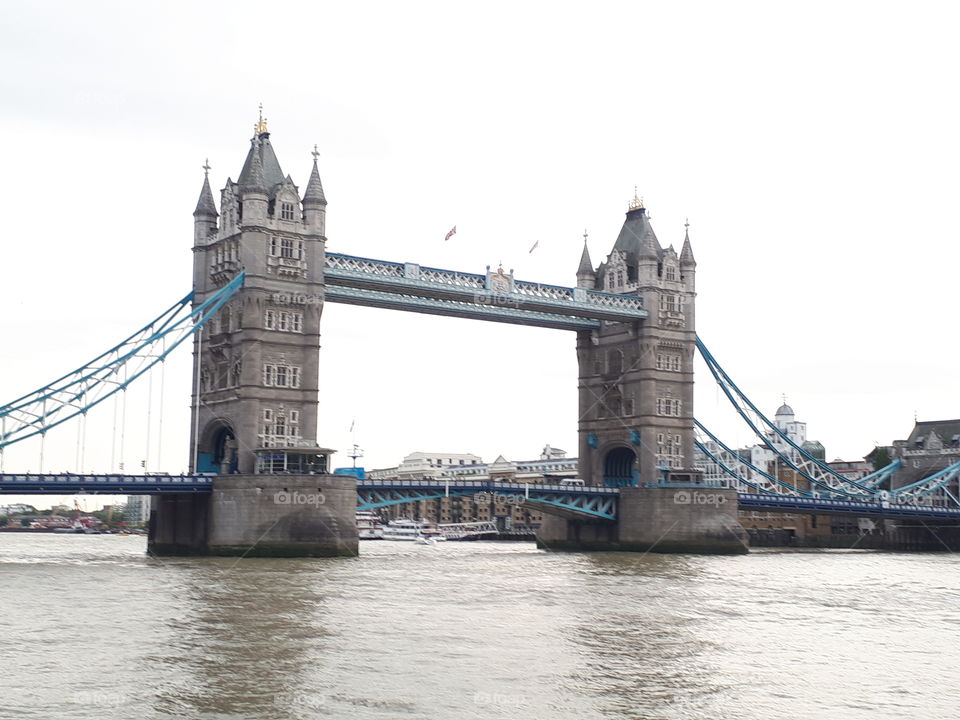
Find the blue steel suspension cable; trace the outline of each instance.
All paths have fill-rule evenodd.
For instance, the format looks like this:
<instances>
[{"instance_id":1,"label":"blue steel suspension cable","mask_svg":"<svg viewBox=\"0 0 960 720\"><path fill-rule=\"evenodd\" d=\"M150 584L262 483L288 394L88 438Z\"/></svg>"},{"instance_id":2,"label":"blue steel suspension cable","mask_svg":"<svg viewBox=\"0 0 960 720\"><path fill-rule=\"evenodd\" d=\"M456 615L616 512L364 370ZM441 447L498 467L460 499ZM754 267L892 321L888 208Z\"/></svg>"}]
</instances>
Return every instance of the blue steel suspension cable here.
<instances>
[{"instance_id":1,"label":"blue steel suspension cable","mask_svg":"<svg viewBox=\"0 0 960 720\"><path fill-rule=\"evenodd\" d=\"M739 454L732 450L720 440L704 426L698 420L694 419L695 425L724 450L731 455L737 456L740 462L764 477L773 483L787 488L802 496L812 497L812 493L808 491L800 489L785 481L783 481L753 465L750 461L740 458ZM758 487L745 479L745 483L764 492L771 492ZM708 454L712 454L705 450Z\"/></svg>"},{"instance_id":2,"label":"blue steel suspension cable","mask_svg":"<svg viewBox=\"0 0 960 720\"><path fill-rule=\"evenodd\" d=\"M840 475L822 464L797 445L776 426L767 419L729 377L697 336L696 345L716 381L738 413L760 439L792 469L804 476L807 480L830 493L842 494L854 498L862 498L864 493L872 495L872 491ZM801 469L787 456L778 450L739 405L730 392L731 387L739 398L769 427L804 457L843 483L858 487L863 493L851 492L841 488L833 487Z\"/></svg>"},{"instance_id":3,"label":"blue steel suspension cable","mask_svg":"<svg viewBox=\"0 0 960 720\"><path fill-rule=\"evenodd\" d=\"M192 292L140 330L76 370L33 392L0 407L0 448L37 435L43 435L50 429L82 414L122 390L164 359L183 342L201 329L206 322L234 295L244 282L245 272L240 272L231 281L194 309L182 314L194 297ZM117 379L120 371L137 358L142 362L132 374L125 376L122 382ZM173 343L164 346L159 354L139 354L166 338L173 338ZM8 420L14 421L14 429L8 429ZM53 409L47 409L48 400L54 404ZM114 356L100 366L96 364Z\"/></svg>"}]
</instances>

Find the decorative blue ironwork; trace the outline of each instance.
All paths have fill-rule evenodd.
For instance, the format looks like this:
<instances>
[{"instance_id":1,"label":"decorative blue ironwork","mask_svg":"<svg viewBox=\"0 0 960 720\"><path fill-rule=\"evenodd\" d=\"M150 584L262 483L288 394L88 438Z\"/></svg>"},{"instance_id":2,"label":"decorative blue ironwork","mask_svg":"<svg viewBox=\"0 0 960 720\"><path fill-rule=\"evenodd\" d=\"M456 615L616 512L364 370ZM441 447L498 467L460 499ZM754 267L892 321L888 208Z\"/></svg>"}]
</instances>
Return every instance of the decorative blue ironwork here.
<instances>
[{"instance_id":1,"label":"decorative blue ironwork","mask_svg":"<svg viewBox=\"0 0 960 720\"><path fill-rule=\"evenodd\" d=\"M640 297L516 280L502 273L482 275L333 253L326 253L324 275L327 288L326 299L335 302L401 309L573 330L598 327L599 321L630 322L649 317ZM571 322L575 318L593 321L589 324ZM562 325L556 322L555 317L562 318Z\"/></svg>"},{"instance_id":2,"label":"decorative blue ironwork","mask_svg":"<svg viewBox=\"0 0 960 720\"><path fill-rule=\"evenodd\" d=\"M522 498L525 503L538 506L545 512L567 516L615 521L618 495L618 490L603 487L534 484L486 481L398 480L364 480L357 483L358 509L368 510L422 500L461 496L498 495Z\"/></svg>"},{"instance_id":3,"label":"decorative blue ironwork","mask_svg":"<svg viewBox=\"0 0 960 720\"><path fill-rule=\"evenodd\" d=\"M890 494L891 501L907 501L922 497L945 495L951 499L955 504L960 505L960 500L949 491L949 484L960 475L960 460L931 475L908 485L893 490Z\"/></svg>"},{"instance_id":4,"label":"decorative blue ironwork","mask_svg":"<svg viewBox=\"0 0 960 720\"><path fill-rule=\"evenodd\" d=\"M883 483L888 481L896 471L900 469L902 465L902 460L898 458L886 466L877 470L869 475L860 478L858 482L866 487L876 489L880 487Z\"/></svg>"},{"instance_id":5,"label":"decorative blue ironwork","mask_svg":"<svg viewBox=\"0 0 960 720\"><path fill-rule=\"evenodd\" d=\"M52 428L82 414L123 389L164 359L185 340L199 330L243 284L245 274L241 271L235 278L192 311L188 308L193 298L193 291L148 324L109 350L72 372L37 390L0 407L0 448L46 432Z\"/></svg>"},{"instance_id":6,"label":"decorative blue ironwork","mask_svg":"<svg viewBox=\"0 0 960 720\"><path fill-rule=\"evenodd\" d=\"M745 466L767 480L767 487L756 484L733 469L729 467L729 463L722 461L701 442L695 441L697 448L706 454L736 481L760 492L766 493L777 494L775 487L787 488L790 494L806 497L813 497L813 493L796 487L788 482L782 480L759 468L736 452L732 450L698 421L694 419L695 427L705 434L725 452L730 457L736 459L737 463Z\"/></svg>"}]
</instances>

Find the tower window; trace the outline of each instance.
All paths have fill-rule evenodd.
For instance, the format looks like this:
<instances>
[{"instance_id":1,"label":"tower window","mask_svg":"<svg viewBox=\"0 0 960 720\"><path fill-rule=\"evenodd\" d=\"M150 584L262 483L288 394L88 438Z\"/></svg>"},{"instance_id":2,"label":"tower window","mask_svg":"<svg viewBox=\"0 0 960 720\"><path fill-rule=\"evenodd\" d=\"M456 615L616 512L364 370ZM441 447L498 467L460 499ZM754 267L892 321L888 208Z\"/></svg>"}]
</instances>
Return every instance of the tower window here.
<instances>
[{"instance_id":1,"label":"tower window","mask_svg":"<svg viewBox=\"0 0 960 720\"><path fill-rule=\"evenodd\" d=\"M301 379L301 368L296 366L278 365L268 363L264 364L263 375L264 386L299 388Z\"/></svg>"},{"instance_id":2,"label":"tower window","mask_svg":"<svg viewBox=\"0 0 960 720\"><path fill-rule=\"evenodd\" d=\"M294 248L293 239L289 238L281 238L280 255L283 258L294 258Z\"/></svg>"},{"instance_id":3,"label":"tower window","mask_svg":"<svg viewBox=\"0 0 960 720\"><path fill-rule=\"evenodd\" d=\"M657 370L662 370L674 372L681 372L681 359L679 355L673 354L658 354L656 366Z\"/></svg>"},{"instance_id":4,"label":"tower window","mask_svg":"<svg viewBox=\"0 0 960 720\"><path fill-rule=\"evenodd\" d=\"M303 314L299 312L287 311L280 311L269 309L264 313L264 329L285 332L303 333Z\"/></svg>"},{"instance_id":5,"label":"tower window","mask_svg":"<svg viewBox=\"0 0 960 720\"><path fill-rule=\"evenodd\" d=\"M680 399L666 398L657 398L657 414L663 416L677 417L681 415L682 409L682 403Z\"/></svg>"},{"instance_id":6,"label":"tower window","mask_svg":"<svg viewBox=\"0 0 960 720\"><path fill-rule=\"evenodd\" d=\"M660 307L661 311L672 312L682 312L682 300L679 296L671 294L664 294L660 296Z\"/></svg>"},{"instance_id":7,"label":"tower window","mask_svg":"<svg viewBox=\"0 0 960 720\"><path fill-rule=\"evenodd\" d=\"M292 203L285 202L281 202L281 219L286 220L294 220L294 207Z\"/></svg>"}]
</instances>

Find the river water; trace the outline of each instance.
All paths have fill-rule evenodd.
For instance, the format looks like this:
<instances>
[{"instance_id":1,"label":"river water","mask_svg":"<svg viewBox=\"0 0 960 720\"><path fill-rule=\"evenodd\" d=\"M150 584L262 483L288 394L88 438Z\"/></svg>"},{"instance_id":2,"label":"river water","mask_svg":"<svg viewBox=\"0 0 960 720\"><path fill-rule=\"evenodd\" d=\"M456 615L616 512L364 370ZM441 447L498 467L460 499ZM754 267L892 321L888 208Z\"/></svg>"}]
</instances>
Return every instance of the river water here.
<instances>
[{"instance_id":1,"label":"river water","mask_svg":"<svg viewBox=\"0 0 960 720\"><path fill-rule=\"evenodd\" d=\"M955 718L960 708L960 556L841 551L805 553L762 551L739 557L545 553L529 543L447 543L430 546L374 541L361 543L361 557L352 559L147 558L143 537L0 534L0 718L31 718L331 718L368 719L579 718Z\"/></svg>"}]
</instances>

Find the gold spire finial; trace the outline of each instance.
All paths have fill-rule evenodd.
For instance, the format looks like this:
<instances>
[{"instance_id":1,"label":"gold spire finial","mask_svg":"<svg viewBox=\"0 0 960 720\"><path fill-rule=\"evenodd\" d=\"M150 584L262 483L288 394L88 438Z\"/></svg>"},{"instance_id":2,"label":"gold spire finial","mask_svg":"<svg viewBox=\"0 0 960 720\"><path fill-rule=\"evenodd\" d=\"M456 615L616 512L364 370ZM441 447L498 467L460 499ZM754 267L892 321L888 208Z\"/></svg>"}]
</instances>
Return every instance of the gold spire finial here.
<instances>
[{"instance_id":1,"label":"gold spire finial","mask_svg":"<svg viewBox=\"0 0 960 720\"><path fill-rule=\"evenodd\" d=\"M628 211L631 211L639 209L644 209L643 199L637 196L637 187L635 184L634 189L634 195L633 199L629 202L628 207Z\"/></svg>"},{"instance_id":2,"label":"gold spire finial","mask_svg":"<svg viewBox=\"0 0 960 720\"><path fill-rule=\"evenodd\" d=\"M267 120L263 116L262 111L263 107L261 102L259 105L259 119L255 126L255 133L259 135L260 134L268 132L267 125Z\"/></svg>"},{"instance_id":3,"label":"gold spire finial","mask_svg":"<svg viewBox=\"0 0 960 720\"><path fill-rule=\"evenodd\" d=\"M205 162L204 166L202 166L205 172L205 177L208 177L208 175L210 168L208 158L205 161Z\"/></svg>"},{"instance_id":4,"label":"gold spire finial","mask_svg":"<svg viewBox=\"0 0 960 720\"><path fill-rule=\"evenodd\" d=\"M585 244L587 243L588 235L588 234L586 227L583 236Z\"/></svg>"},{"instance_id":5,"label":"gold spire finial","mask_svg":"<svg viewBox=\"0 0 960 720\"><path fill-rule=\"evenodd\" d=\"M314 158L315 163L319 157L319 153L317 148L317 144L315 144L314 147L313 151L311 154Z\"/></svg>"}]
</instances>

